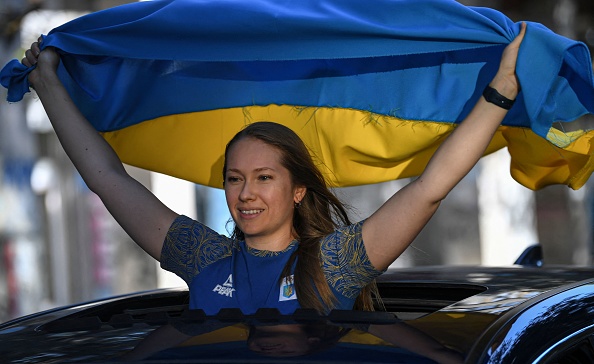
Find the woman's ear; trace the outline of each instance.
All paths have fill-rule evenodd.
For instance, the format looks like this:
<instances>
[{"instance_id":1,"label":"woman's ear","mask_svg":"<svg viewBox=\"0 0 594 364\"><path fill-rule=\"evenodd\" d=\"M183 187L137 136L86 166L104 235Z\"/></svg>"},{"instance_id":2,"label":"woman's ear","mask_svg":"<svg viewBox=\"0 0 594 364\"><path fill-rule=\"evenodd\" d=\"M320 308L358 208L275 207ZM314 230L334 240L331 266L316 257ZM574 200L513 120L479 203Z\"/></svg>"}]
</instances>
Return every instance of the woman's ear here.
<instances>
[{"instance_id":1,"label":"woman's ear","mask_svg":"<svg viewBox=\"0 0 594 364\"><path fill-rule=\"evenodd\" d=\"M298 186L300 187L296 187L294 193L294 203L299 204L303 199L306 193L307 189L307 188L303 186Z\"/></svg>"}]
</instances>

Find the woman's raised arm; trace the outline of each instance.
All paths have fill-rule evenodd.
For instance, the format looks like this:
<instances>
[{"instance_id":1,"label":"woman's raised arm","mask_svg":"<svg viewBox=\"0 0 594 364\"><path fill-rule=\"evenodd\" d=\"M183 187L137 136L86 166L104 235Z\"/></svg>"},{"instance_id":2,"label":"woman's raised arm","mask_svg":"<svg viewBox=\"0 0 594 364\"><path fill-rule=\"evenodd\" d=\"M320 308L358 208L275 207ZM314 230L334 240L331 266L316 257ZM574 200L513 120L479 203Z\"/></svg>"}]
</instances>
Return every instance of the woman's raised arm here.
<instances>
[{"instance_id":1,"label":"woman's raised arm","mask_svg":"<svg viewBox=\"0 0 594 364\"><path fill-rule=\"evenodd\" d=\"M409 246L437 209L441 202L447 195L472 168L484 153L501 122L507 113L506 109L492 103L481 97L467 117L452 133L437 150L424 171L419 177L394 195L363 224L363 239L369 258L376 269L385 269ZM526 30L526 24L522 22L520 34L504 49L499 70L489 85L507 99L514 100L520 89L515 70L518 51Z\"/></svg>"},{"instance_id":2,"label":"woman's raised arm","mask_svg":"<svg viewBox=\"0 0 594 364\"><path fill-rule=\"evenodd\" d=\"M29 82L36 91L46 111L63 148L90 189L98 195L112 215L137 244L156 259L160 259L162 245L169 227L177 215L162 203L145 187L128 175L115 152L78 110L57 75L56 70L59 63L59 56L52 47L40 52L39 42L35 42L26 53L22 63L27 66L37 65L29 76Z\"/></svg>"}]
</instances>

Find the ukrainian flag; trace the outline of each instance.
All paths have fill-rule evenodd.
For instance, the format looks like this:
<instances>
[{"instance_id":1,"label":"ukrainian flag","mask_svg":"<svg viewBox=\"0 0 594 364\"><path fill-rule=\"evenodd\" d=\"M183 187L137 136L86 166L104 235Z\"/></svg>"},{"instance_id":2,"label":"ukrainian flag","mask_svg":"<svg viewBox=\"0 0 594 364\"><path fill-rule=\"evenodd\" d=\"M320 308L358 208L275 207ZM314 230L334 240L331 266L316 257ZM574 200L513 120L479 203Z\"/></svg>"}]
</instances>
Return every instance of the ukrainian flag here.
<instances>
[{"instance_id":1,"label":"ukrainian flag","mask_svg":"<svg viewBox=\"0 0 594 364\"><path fill-rule=\"evenodd\" d=\"M227 141L246 124L262 120L275 121L289 126L304 139L333 186L347 186L373 183L418 175L441 142L466 116L496 72L503 49L519 32L519 25L493 9L463 6L452 0L162 0L135 3L93 13L55 28L44 39L43 45L56 47L63 57L58 73L81 111L114 148L123 162L205 185L220 187L223 152ZM577 189L587 181L593 169L592 131L563 132L564 127L553 127L594 112L594 82L590 53L584 44L559 36L538 23L529 23L516 67L522 91L489 147L488 153L507 146L512 157L511 175L523 185L535 190L551 184L565 184ZM16 59L2 69L1 82L8 90L8 101L19 101L28 90L27 71Z\"/></svg>"}]
</instances>

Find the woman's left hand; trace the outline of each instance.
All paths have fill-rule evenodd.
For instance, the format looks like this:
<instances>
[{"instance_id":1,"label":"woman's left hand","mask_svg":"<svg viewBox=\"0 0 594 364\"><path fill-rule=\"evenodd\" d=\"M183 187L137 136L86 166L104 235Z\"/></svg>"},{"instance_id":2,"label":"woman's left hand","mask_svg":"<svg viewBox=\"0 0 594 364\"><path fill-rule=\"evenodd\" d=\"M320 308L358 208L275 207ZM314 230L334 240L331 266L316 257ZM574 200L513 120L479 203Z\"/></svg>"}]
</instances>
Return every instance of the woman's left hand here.
<instances>
[{"instance_id":1,"label":"woman's left hand","mask_svg":"<svg viewBox=\"0 0 594 364\"><path fill-rule=\"evenodd\" d=\"M379 270L386 269L413 241L435 212L442 201L449 193L472 168L484 153L492 138L507 113L506 109L489 102L484 98L479 98L475 107L440 146L431 159L421 176L400 190L385 203L382 207L366 220L363 226L363 239L368 257L375 268ZM520 34L504 49L498 72L489 85L506 98L513 100L517 97L520 87L516 74L516 63L520 46L526 31L526 24L522 22Z\"/></svg>"},{"instance_id":2,"label":"woman's left hand","mask_svg":"<svg viewBox=\"0 0 594 364\"><path fill-rule=\"evenodd\" d=\"M520 90L520 85L516 73L516 66L518 54L521 42L523 41L526 31L526 23L522 21L520 34L505 48L502 56L499 69L493 80L491 81L490 86L494 88L502 95L511 100L515 99Z\"/></svg>"}]
</instances>

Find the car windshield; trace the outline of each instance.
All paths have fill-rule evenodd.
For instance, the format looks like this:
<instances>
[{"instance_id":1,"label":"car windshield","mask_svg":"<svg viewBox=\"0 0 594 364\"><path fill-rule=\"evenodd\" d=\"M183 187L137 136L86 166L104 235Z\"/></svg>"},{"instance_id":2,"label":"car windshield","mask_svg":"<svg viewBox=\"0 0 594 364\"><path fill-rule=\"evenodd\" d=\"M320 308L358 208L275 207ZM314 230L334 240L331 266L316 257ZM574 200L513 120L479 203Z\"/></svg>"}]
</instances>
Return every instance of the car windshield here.
<instances>
[{"instance_id":1,"label":"car windshield","mask_svg":"<svg viewBox=\"0 0 594 364\"><path fill-rule=\"evenodd\" d=\"M387 273L377 282L382 301L376 301L376 311L335 310L323 315L312 309L299 309L291 314L281 314L276 308L262 308L246 315L238 309L221 309L216 315L207 315L203 311L188 309L188 289L172 289L143 292L54 309L0 324L0 358L7 363L107 362L136 361L162 363L316 362L323 363L462 363L464 358L475 363L488 347L490 355L496 350L507 355L512 344L516 354L525 352L521 343L527 341L535 348L545 342L542 336L534 334L534 329L548 335L554 330L564 335L574 329L583 330L579 320L566 320L568 312L584 313L591 303L591 270L566 270L537 268L539 273L524 269L486 270L478 274L476 268L453 272L448 268L448 279L434 269L426 274L425 279L413 280L403 271ZM519 341L514 333L519 330L528 333ZM518 322L524 324L525 329L515 328ZM455 276L468 276L468 271L472 280ZM539 326L548 327L546 331L539 330ZM542 306L542 313L533 310Z\"/></svg>"},{"instance_id":2,"label":"car windshield","mask_svg":"<svg viewBox=\"0 0 594 364\"><path fill-rule=\"evenodd\" d=\"M215 315L207 315L201 310L190 310L187 305L188 295L187 290L167 290L116 298L47 312L0 325L0 351L5 358L18 358L18 363L57 362L97 362L114 361L226 363L249 362L397 363L432 363L436 361L462 362L462 354L445 346L409 323L408 318L400 319L398 313L389 311L367 311L333 310L323 316L313 309L300 309L289 315L282 314L276 309L261 308L252 314L244 314L238 309L222 309ZM389 310L412 308L410 302L390 300L386 306ZM436 308L433 303L421 310L418 305L413 311L434 312ZM34 348L30 344L32 335L37 338ZM419 318L420 312L414 312L414 316Z\"/></svg>"},{"instance_id":3,"label":"car windshield","mask_svg":"<svg viewBox=\"0 0 594 364\"><path fill-rule=\"evenodd\" d=\"M320 315L315 310L300 309L291 315L282 315L275 309L261 309L251 315L246 315L237 309L222 309L217 315L209 316L200 310L188 310L184 304L149 308L128 308L121 313L105 316L94 307L38 326L36 331L45 338L38 345L47 346L49 352L58 357L66 352L79 352L78 356L69 360L102 360L165 362L177 361L186 362L258 362L391 363L432 363L439 357L461 358L460 354L446 349L433 340L389 312L372 312L335 310L326 315ZM86 350L79 350L82 344L86 345Z\"/></svg>"}]
</instances>

